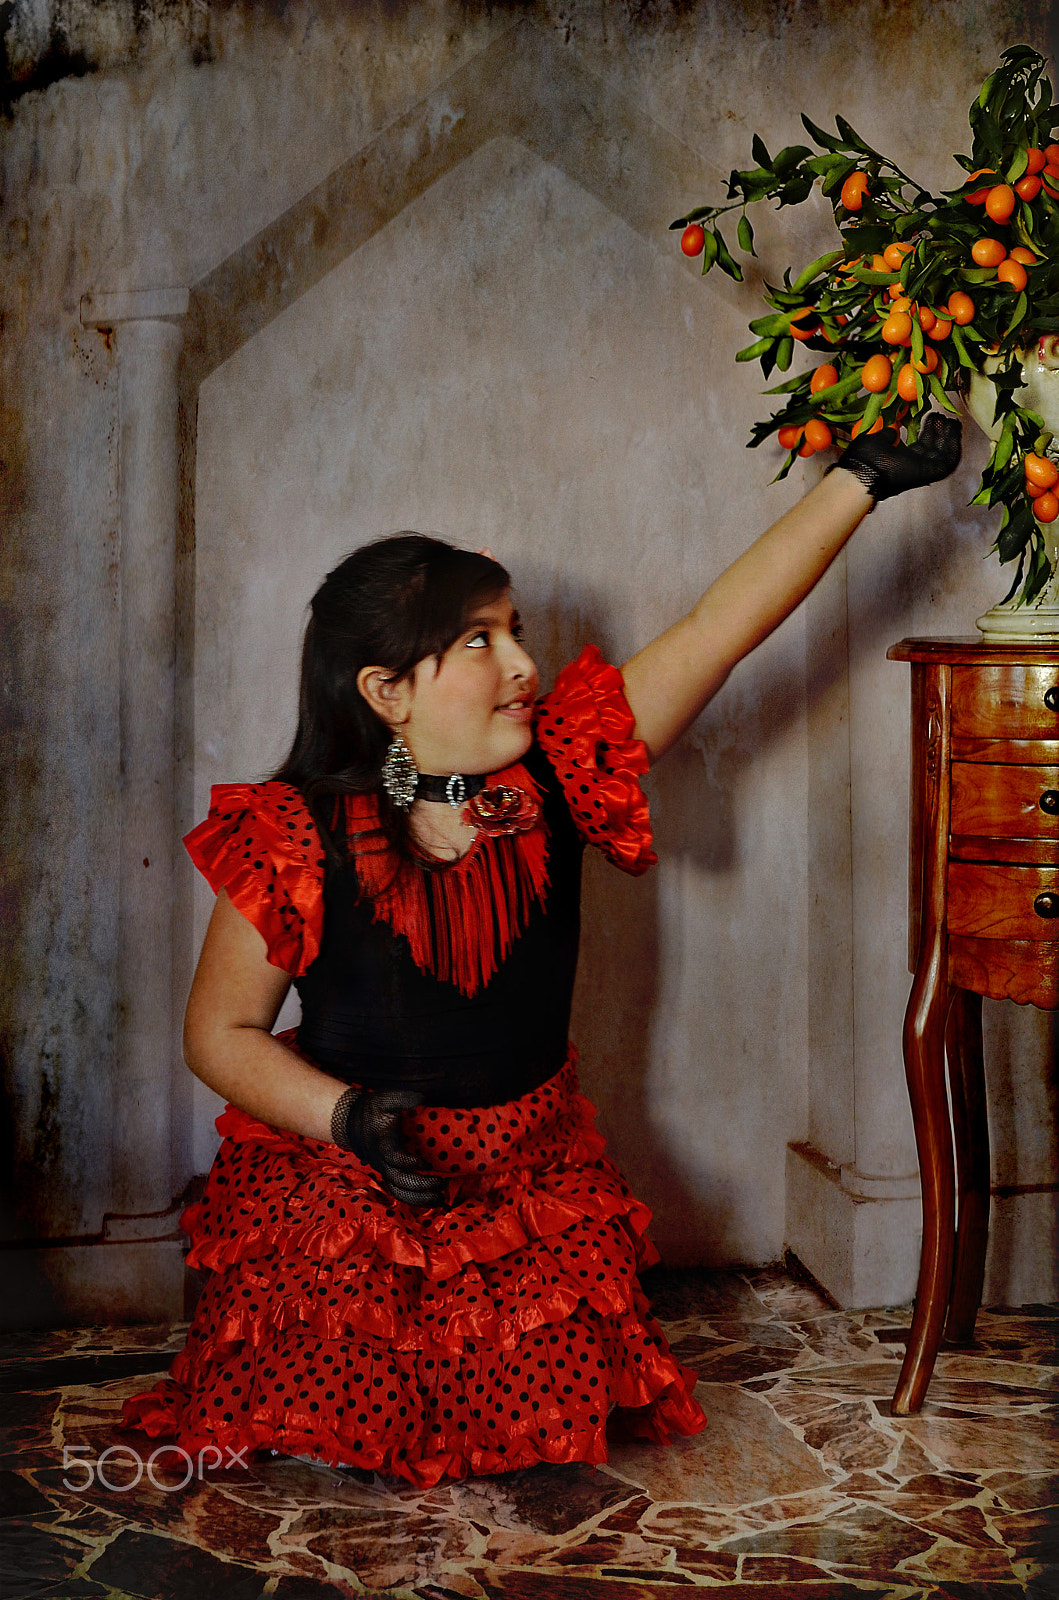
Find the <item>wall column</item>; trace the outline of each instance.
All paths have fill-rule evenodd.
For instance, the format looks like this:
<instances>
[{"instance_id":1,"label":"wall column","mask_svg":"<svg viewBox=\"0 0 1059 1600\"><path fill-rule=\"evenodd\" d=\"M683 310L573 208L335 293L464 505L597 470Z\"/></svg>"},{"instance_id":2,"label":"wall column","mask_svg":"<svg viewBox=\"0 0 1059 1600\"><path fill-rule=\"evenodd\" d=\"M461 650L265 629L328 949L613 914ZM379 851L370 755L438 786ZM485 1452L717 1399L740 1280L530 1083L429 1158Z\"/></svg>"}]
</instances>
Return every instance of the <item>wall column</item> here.
<instances>
[{"instance_id":1,"label":"wall column","mask_svg":"<svg viewBox=\"0 0 1059 1600\"><path fill-rule=\"evenodd\" d=\"M117 1013L117 1080L114 1086L113 1202L116 1212L142 1214L168 1210L173 1200L171 1104L175 1058L172 997L174 872L174 593L178 485L177 372L189 295L184 287L92 295L82 300L81 317L84 326L113 330L119 361L120 599L120 775L117 819L120 830L120 908Z\"/></svg>"}]
</instances>

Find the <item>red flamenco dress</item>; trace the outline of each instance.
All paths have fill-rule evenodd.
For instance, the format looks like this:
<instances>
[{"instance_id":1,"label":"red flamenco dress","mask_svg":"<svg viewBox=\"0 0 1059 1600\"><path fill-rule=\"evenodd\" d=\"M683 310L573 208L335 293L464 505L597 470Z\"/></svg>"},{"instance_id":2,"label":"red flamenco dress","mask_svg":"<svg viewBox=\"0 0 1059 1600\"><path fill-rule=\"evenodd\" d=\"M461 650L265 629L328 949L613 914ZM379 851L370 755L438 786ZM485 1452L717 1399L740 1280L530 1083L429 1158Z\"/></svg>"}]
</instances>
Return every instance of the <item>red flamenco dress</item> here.
<instances>
[{"instance_id":1,"label":"red flamenco dress","mask_svg":"<svg viewBox=\"0 0 1059 1600\"><path fill-rule=\"evenodd\" d=\"M646 803L637 781L647 764L617 673L589 647L540 704L534 745L523 762L490 781L520 790L511 832L480 831L466 857L440 871L395 858L376 830L372 796L345 802L348 865L330 867L299 791L278 782L214 789L210 815L187 839L194 862L264 935L272 962L295 977L304 1017L290 1044L338 1078L366 1086L413 1086L424 1103L403 1117L405 1144L446 1181L446 1205L415 1209L391 1198L373 1168L333 1145L272 1128L230 1106L217 1121L224 1137L201 1200L184 1213L191 1264L209 1272L186 1343L166 1380L126 1404L125 1422L196 1452L206 1446L264 1448L387 1473L419 1485L547 1463L605 1462L607 1425L659 1442L701 1430L706 1419L691 1395L696 1376L677 1364L651 1314L636 1273L658 1259L645 1234L650 1215L606 1156L566 1035L577 955L581 854L587 840L632 874L653 863Z\"/></svg>"}]
</instances>

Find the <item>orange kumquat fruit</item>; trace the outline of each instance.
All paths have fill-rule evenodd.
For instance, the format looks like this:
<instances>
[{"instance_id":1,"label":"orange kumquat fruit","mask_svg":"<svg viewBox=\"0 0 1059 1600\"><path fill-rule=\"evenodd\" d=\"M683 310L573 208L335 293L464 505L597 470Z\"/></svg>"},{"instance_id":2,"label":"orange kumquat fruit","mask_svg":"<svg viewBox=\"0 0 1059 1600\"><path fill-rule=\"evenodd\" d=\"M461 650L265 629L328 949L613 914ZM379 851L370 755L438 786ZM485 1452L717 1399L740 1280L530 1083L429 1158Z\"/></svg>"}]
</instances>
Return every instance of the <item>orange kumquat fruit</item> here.
<instances>
[{"instance_id":1,"label":"orange kumquat fruit","mask_svg":"<svg viewBox=\"0 0 1059 1600\"><path fill-rule=\"evenodd\" d=\"M866 361L861 371L861 385L871 393L879 393L885 391L890 385L893 370L890 359L882 353L877 353Z\"/></svg>"},{"instance_id":2,"label":"orange kumquat fruit","mask_svg":"<svg viewBox=\"0 0 1059 1600\"><path fill-rule=\"evenodd\" d=\"M983 267L997 267L1007 256L1007 248L1000 240L987 236L975 241L971 249L971 257L977 265Z\"/></svg>"},{"instance_id":3,"label":"orange kumquat fruit","mask_svg":"<svg viewBox=\"0 0 1059 1600\"><path fill-rule=\"evenodd\" d=\"M907 363L898 370L896 385L898 395L905 401L914 402L917 397L916 374L911 363Z\"/></svg>"},{"instance_id":4,"label":"orange kumquat fruit","mask_svg":"<svg viewBox=\"0 0 1059 1600\"><path fill-rule=\"evenodd\" d=\"M1048 523L1054 521L1059 514L1059 498L1049 490L1033 501L1033 514L1038 521Z\"/></svg>"},{"instance_id":5,"label":"orange kumquat fruit","mask_svg":"<svg viewBox=\"0 0 1059 1600\"><path fill-rule=\"evenodd\" d=\"M985 201L986 214L996 223L1006 223L1013 213L1016 205L1016 194L1009 184L998 184L990 190Z\"/></svg>"},{"instance_id":6,"label":"orange kumquat fruit","mask_svg":"<svg viewBox=\"0 0 1059 1600\"><path fill-rule=\"evenodd\" d=\"M1059 470L1053 462L1032 452L1028 452L1024 457L1024 473L1027 481L1046 489L1051 489L1059 480Z\"/></svg>"},{"instance_id":7,"label":"orange kumquat fruit","mask_svg":"<svg viewBox=\"0 0 1059 1600\"><path fill-rule=\"evenodd\" d=\"M956 324L963 326L972 321L975 314L975 303L969 294L958 290L950 294L946 307L949 315Z\"/></svg>"},{"instance_id":8,"label":"orange kumquat fruit","mask_svg":"<svg viewBox=\"0 0 1059 1600\"><path fill-rule=\"evenodd\" d=\"M841 188L840 197L841 204L847 211L860 211L867 190L868 181L867 176L863 171L858 170L848 175Z\"/></svg>"},{"instance_id":9,"label":"orange kumquat fruit","mask_svg":"<svg viewBox=\"0 0 1059 1600\"><path fill-rule=\"evenodd\" d=\"M806 306L790 313L790 333L792 337L800 342L804 341L815 335L819 330L819 322L814 308Z\"/></svg>"},{"instance_id":10,"label":"orange kumquat fruit","mask_svg":"<svg viewBox=\"0 0 1059 1600\"><path fill-rule=\"evenodd\" d=\"M1025 288L1028 280L1028 276L1025 268L1019 261L1007 258L997 268L997 280L1006 283L1015 291L1019 292Z\"/></svg>"},{"instance_id":11,"label":"orange kumquat fruit","mask_svg":"<svg viewBox=\"0 0 1059 1600\"><path fill-rule=\"evenodd\" d=\"M881 337L884 342L894 345L901 345L910 340L911 330L911 318L906 311L898 311L891 314L884 323L881 330Z\"/></svg>"},{"instance_id":12,"label":"orange kumquat fruit","mask_svg":"<svg viewBox=\"0 0 1059 1600\"><path fill-rule=\"evenodd\" d=\"M927 346L924 350L922 358L918 357L913 354L911 359L914 369L921 374L928 374L936 370L939 364L939 357L937 351Z\"/></svg>"},{"instance_id":13,"label":"orange kumquat fruit","mask_svg":"<svg viewBox=\"0 0 1059 1600\"><path fill-rule=\"evenodd\" d=\"M813 374L810 383L810 392L815 395L822 389L832 386L838 382L838 371L831 363L825 363L818 367Z\"/></svg>"}]
</instances>

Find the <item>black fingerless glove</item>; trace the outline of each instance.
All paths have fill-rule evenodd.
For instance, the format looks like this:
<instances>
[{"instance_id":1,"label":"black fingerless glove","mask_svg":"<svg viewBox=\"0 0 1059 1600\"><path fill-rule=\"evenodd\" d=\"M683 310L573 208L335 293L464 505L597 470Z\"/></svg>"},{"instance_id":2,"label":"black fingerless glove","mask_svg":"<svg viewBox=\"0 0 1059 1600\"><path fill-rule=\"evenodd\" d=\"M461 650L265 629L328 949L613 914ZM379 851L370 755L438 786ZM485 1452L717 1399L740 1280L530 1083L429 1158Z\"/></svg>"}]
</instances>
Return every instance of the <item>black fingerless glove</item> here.
<instances>
[{"instance_id":1,"label":"black fingerless glove","mask_svg":"<svg viewBox=\"0 0 1059 1600\"><path fill-rule=\"evenodd\" d=\"M336 1103L331 1122L332 1139L339 1147L350 1151L379 1173L387 1190L395 1199L412 1206L439 1206L443 1199L442 1177L426 1170L419 1161L402 1143L400 1114L421 1104L421 1097L413 1091L397 1089L374 1091L350 1087Z\"/></svg>"},{"instance_id":2,"label":"black fingerless glove","mask_svg":"<svg viewBox=\"0 0 1059 1600\"><path fill-rule=\"evenodd\" d=\"M852 442L829 471L840 469L851 472L878 502L908 490L941 480L955 470L961 455L961 426L957 418L933 412L926 418L917 442L911 445L902 444L895 430L884 429L875 434L862 434Z\"/></svg>"}]
</instances>

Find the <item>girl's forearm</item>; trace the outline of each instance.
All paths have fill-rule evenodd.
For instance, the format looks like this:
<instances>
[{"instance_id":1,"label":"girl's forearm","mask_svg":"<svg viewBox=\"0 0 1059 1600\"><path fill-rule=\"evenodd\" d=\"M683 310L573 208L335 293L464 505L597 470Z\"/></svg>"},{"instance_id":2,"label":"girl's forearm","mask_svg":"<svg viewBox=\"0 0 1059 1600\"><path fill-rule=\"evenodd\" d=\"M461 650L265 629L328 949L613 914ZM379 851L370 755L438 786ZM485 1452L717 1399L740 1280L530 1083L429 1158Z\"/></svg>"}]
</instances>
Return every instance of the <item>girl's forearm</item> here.
<instances>
[{"instance_id":1,"label":"girl's forearm","mask_svg":"<svg viewBox=\"0 0 1059 1600\"><path fill-rule=\"evenodd\" d=\"M763 640L806 598L874 503L868 492L851 473L840 471L829 474L781 518L711 584L691 611L630 660L622 669L629 703L636 718L636 735L644 740L654 760L686 729L721 686L734 666Z\"/></svg>"},{"instance_id":2,"label":"girl's forearm","mask_svg":"<svg viewBox=\"0 0 1059 1600\"><path fill-rule=\"evenodd\" d=\"M270 1125L310 1138L331 1141L331 1114L346 1085L312 1065L263 1028L251 1025L215 1025L196 1028L193 1024L185 1030L185 1059L192 1072L212 1090L234 1105Z\"/></svg>"}]
</instances>

